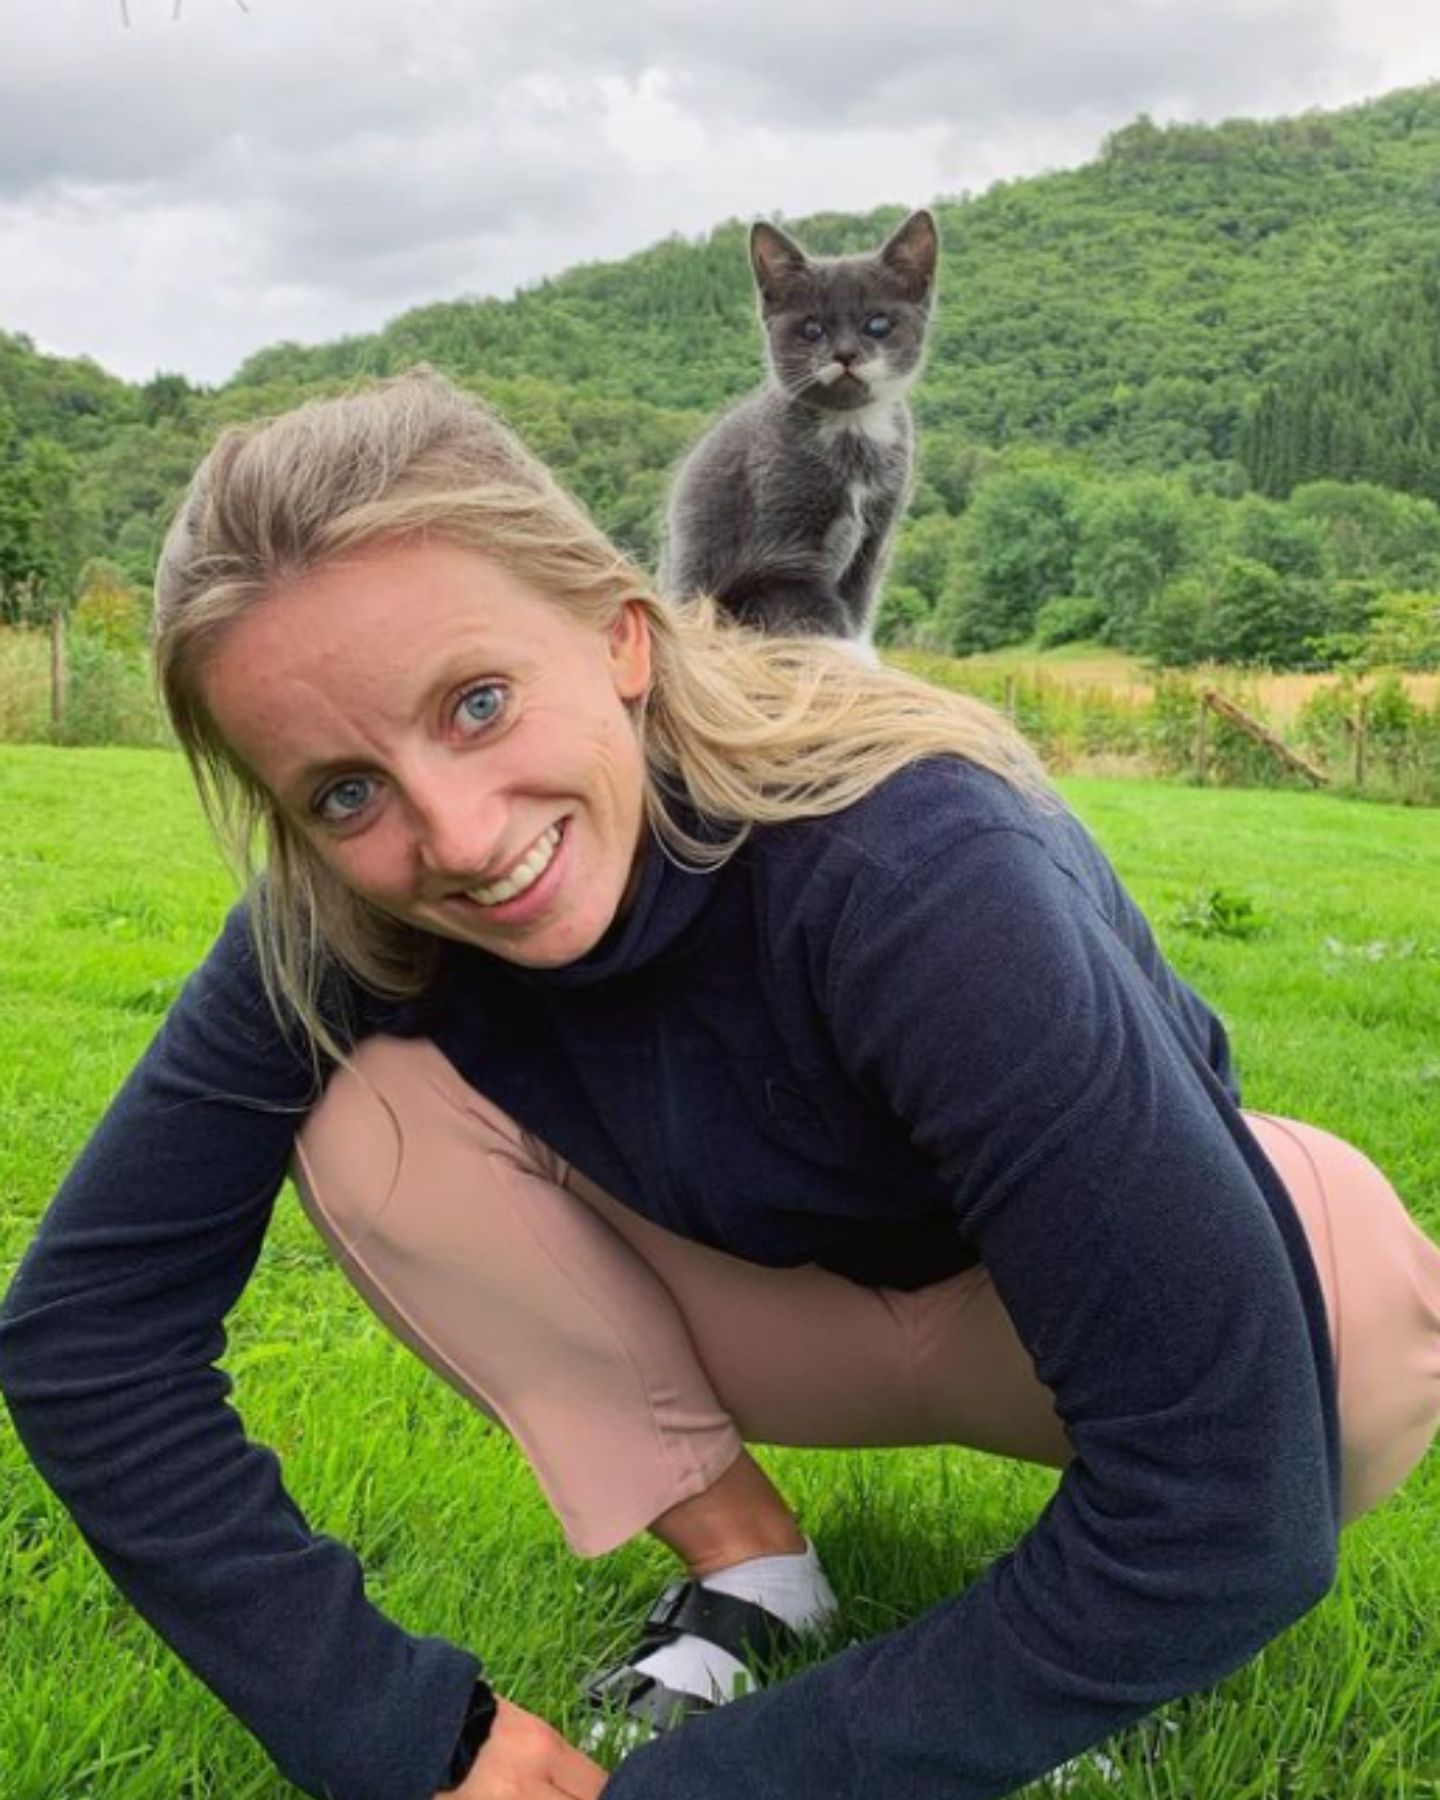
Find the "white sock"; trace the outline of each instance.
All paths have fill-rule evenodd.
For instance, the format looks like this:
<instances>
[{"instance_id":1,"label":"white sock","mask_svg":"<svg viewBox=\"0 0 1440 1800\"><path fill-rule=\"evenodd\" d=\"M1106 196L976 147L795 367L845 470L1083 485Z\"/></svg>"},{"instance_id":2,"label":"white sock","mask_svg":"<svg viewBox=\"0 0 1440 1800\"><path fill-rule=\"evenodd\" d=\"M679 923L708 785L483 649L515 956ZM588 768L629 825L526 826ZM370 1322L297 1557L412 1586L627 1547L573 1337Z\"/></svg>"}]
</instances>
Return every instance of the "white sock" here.
<instances>
[{"instance_id":1,"label":"white sock","mask_svg":"<svg viewBox=\"0 0 1440 1800\"><path fill-rule=\"evenodd\" d=\"M750 1559L700 1579L700 1587L760 1604L798 1632L818 1631L836 1614L838 1604L813 1546L808 1540L804 1552ZM634 1665L638 1670L651 1675L670 1689L692 1693L719 1703L754 1685L743 1663L728 1652L692 1634L684 1633Z\"/></svg>"},{"instance_id":2,"label":"white sock","mask_svg":"<svg viewBox=\"0 0 1440 1800\"><path fill-rule=\"evenodd\" d=\"M816 1631L825 1625L838 1610L838 1604L812 1543L807 1538L804 1552L754 1558L704 1577L699 1584L704 1588L758 1603L798 1632Z\"/></svg>"}]
</instances>

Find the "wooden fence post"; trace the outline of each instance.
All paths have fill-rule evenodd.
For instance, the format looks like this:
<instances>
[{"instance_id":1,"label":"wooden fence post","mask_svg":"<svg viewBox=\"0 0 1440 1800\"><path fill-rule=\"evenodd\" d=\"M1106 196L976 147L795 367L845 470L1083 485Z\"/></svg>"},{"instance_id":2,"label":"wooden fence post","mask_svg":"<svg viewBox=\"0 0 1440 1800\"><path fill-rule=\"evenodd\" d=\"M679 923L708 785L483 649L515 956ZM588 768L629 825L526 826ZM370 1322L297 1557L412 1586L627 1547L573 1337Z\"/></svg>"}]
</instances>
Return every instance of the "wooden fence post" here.
<instances>
[{"instance_id":1,"label":"wooden fence post","mask_svg":"<svg viewBox=\"0 0 1440 1800\"><path fill-rule=\"evenodd\" d=\"M1316 786L1328 786L1329 775L1293 751L1276 735L1241 709L1238 705L1214 688L1206 688L1203 698L1203 708L1210 710L1266 750L1289 769L1303 776Z\"/></svg>"},{"instance_id":2,"label":"wooden fence post","mask_svg":"<svg viewBox=\"0 0 1440 1800\"><path fill-rule=\"evenodd\" d=\"M57 742L63 739L68 697L68 666L66 650L64 610L57 604L51 614L50 648L51 712L52 735Z\"/></svg>"},{"instance_id":3,"label":"wooden fence post","mask_svg":"<svg viewBox=\"0 0 1440 1800\"><path fill-rule=\"evenodd\" d=\"M1357 790L1363 790L1366 772L1366 747L1368 708L1368 692L1361 690L1357 697L1357 713L1354 725L1354 781Z\"/></svg>"},{"instance_id":4,"label":"wooden fence post","mask_svg":"<svg viewBox=\"0 0 1440 1800\"><path fill-rule=\"evenodd\" d=\"M1198 708L1196 725L1194 755L1195 766L1194 770L1196 783L1204 786L1207 776L1208 744L1207 738L1209 705L1207 697L1202 694Z\"/></svg>"}]
</instances>

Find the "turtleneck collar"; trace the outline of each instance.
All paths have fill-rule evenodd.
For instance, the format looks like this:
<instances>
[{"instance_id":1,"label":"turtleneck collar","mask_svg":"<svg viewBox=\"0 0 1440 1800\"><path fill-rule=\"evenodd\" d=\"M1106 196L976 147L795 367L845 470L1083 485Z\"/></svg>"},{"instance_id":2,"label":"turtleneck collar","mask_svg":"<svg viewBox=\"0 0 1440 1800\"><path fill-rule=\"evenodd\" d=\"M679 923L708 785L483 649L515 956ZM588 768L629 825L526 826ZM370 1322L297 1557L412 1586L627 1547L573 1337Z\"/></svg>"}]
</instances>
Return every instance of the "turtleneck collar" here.
<instances>
[{"instance_id":1,"label":"turtleneck collar","mask_svg":"<svg viewBox=\"0 0 1440 1800\"><path fill-rule=\"evenodd\" d=\"M486 952L452 942L445 946L443 975L438 990L443 993L457 975L488 969L524 985L559 988L595 985L632 972L656 960L672 946L699 917L716 891L716 871L695 871L678 866L662 849L647 823L640 877L632 901L591 950L573 962L554 968L535 969L509 963ZM692 831L697 827L693 815L685 821Z\"/></svg>"},{"instance_id":2,"label":"turtleneck collar","mask_svg":"<svg viewBox=\"0 0 1440 1800\"><path fill-rule=\"evenodd\" d=\"M658 958L694 923L715 891L715 871L698 872L680 867L668 857L647 825L643 862L639 882L631 903L589 952L569 964L547 969L511 967L511 973L526 984L560 987L593 985L633 971Z\"/></svg>"}]
</instances>

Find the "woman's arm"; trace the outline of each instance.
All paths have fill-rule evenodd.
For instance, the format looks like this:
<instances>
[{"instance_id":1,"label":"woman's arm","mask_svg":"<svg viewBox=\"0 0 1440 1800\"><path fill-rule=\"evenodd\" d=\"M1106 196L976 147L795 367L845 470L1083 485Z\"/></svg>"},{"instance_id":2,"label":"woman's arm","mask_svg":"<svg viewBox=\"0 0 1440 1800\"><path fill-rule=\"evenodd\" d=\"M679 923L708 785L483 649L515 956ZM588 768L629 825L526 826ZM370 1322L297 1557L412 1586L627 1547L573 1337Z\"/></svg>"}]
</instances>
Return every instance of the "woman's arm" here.
<instances>
[{"instance_id":1,"label":"woman's arm","mask_svg":"<svg viewBox=\"0 0 1440 1800\"><path fill-rule=\"evenodd\" d=\"M274 1454L247 1440L217 1362L226 1344L222 1321L250 1276L314 1081L309 1064L279 1037L258 982L242 914L236 913L121 1092L51 1206L0 1310L0 1380L21 1438L104 1566L135 1606L264 1744L286 1775L300 1787L350 1800L429 1800L450 1756L478 1663L456 1647L403 1633L366 1602L357 1560L341 1543L313 1533L283 1486Z\"/></svg>"},{"instance_id":2,"label":"woman's arm","mask_svg":"<svg viewBox=\"0 0 1440 1800\"><path fill-rule=\"evenodd\" d=\"M975 1800L1019 1787L1173 1697L1213 1684L1313 1605L1332 1581L1337 1537L1337 1431L1325 1314L1298 1222L1218 1081L1083 888L1026 832L996 828L953 843L900 875L860 867L824 980L825 1006L851 1076L904 1117L953 1192L957 1226L976 1246L1064 1420L1077 1452L1049 1505L1023 1541L966 1591L893 1636L856 1648L772 1691L734 1704L633 1756L611 1782L617 1800L874 1797L908 1794Z\"/></svg>"}]
</instances>

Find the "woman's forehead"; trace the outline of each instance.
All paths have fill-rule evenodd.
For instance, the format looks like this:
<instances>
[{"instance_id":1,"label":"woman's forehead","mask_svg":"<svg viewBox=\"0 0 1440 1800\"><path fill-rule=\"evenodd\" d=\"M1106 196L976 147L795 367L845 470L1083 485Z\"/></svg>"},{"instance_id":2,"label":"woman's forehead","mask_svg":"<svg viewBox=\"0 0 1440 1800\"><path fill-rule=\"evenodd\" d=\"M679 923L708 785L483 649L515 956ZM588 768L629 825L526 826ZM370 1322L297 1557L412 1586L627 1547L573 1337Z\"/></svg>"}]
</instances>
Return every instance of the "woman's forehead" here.
<instances>
[{"instance_id":1,"label":"woman's forehead","mask_svg":"<svg viewBox=\"0 0 1440 1800\"><path fill-rule=\"evenodd\" d=\"M524 674L555 666L583 629L565 612L491 561L449 545L423 545L346 559L319 567L273 591L232 624L207 664L202 680L207 705L224 739L253 767L273 760L269 750L283 748L303 760L331 740L409 722L456 682L485 673Z\"/></svg>"}]
</instances>

